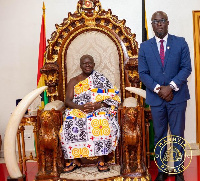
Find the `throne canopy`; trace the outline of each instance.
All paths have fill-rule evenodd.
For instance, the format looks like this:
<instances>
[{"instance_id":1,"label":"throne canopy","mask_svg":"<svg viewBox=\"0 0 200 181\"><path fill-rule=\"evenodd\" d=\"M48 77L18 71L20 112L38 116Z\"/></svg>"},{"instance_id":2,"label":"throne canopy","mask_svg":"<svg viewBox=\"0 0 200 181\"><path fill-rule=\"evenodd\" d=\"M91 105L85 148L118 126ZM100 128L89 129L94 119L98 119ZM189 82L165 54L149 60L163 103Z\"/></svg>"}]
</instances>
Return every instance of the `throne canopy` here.
<instances>
[{"instance_id":1,"label":"throne canopy","mask_svg":"<svg viewBox=\"0 0 200 181\"><path fill-rule=\"evenodd\" d=\"M41 70L41 72L44 76L46 85L48 85L47 95L49 96L50 101L57 100L65 101L65 93L67 84L71 78L81 73L80 64L80 57L85 54L89 54L93 56L95 63L95 69L106 76L111 82L114 85L120 90L122 101L131 94L125 91L125 86L131 86L131 80L135 80L138 79L137 64L138 44L135 39L135 34L132 34L130 29L125 26L125 20L119 20L117 16L113 15L110 9L106 11L101 7L101 3L97 0L80 0L77 4L77 11L68 14L68 18L65 18L60 25L56 24L56 31L53 32L46 48L45 59L45 64Z\"/></svg>"}]
</instances>

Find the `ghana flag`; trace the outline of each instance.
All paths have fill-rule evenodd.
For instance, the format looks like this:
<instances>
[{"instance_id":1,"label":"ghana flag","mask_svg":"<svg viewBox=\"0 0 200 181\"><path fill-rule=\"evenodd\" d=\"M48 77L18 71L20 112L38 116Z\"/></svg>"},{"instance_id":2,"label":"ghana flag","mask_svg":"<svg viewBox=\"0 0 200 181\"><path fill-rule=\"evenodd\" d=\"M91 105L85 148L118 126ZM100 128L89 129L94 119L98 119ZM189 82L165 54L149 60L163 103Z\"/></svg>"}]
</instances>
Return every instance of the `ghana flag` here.
<instances>
[{"instance_id":1,"label":"ghana flag","mask_svg":"<svg viewBox=\"0 0 200 181\"><path fill-rule=\"evenodd\" d=\"M44 77L40 72L40 70L43 66L45 61L44 56L45 51L46 47L46 39L45 22L45 6L43 1L43 9L42 7L43 11L42 20L40 36L39 50L38 65L37 83L37 86L38 88L44 86L45 84ZM48 99L46 89L41 95L42 98L42 102L41 109L45 107L44 106L48 103Z\"/></svg>"}]
</instances>

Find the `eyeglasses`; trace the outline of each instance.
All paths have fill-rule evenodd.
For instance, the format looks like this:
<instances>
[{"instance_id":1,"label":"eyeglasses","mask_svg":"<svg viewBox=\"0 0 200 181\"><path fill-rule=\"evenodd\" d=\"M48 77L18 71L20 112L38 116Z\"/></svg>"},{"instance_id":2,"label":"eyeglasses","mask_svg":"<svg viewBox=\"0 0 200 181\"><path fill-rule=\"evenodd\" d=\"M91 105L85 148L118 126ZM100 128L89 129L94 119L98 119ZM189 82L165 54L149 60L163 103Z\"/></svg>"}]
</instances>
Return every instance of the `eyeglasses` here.
<instances>
[{"instance_id":1,"label":"eyeglasses","mask_svg":"<svg viewBox=\"0 0 200 181\"><path fill-rule=\"evenodd\" d=\"M153 19L152 24L158 25L157 24L161 23L159 24L163 24L168 20L166 19L161 19L159 20L154 20Z\"/></svg>"}]
</instances>

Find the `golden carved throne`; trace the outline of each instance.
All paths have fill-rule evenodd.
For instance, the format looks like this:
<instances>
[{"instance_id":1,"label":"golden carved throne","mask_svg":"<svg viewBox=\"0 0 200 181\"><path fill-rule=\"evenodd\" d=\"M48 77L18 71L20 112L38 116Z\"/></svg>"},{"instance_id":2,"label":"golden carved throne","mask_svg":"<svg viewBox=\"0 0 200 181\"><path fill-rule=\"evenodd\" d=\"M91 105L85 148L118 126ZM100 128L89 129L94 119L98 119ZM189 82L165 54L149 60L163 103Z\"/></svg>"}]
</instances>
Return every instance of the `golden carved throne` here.
<instances>
[{"instance_id":1,"label":"golden carved throne","mask_svg":"<svg viewBox=\"0 0 200 181\"><path fill-rule=\"evenodd\" d=\"M81 73L81 69L79 67L80 57L85 54L89 54L92 55L95 61L95 70L102 73L119 89L122 102L122 104L118 112L118 118L121 130L121 136L118 147L113 155L110 163L121 165L121 176L149 180L148 170L145 165L146 154L144 150L146 150L145 139L144 113L143 102L144 99L124 89L129 86L140 88L141 86L137 69L138 44L135 39L136 34L133 34L129 28L125 26L125 20L119 20L117 16L113 15L110 9L106 11L102 8L99 0L80 0L77 4L77 11L73 13L69 13L67 19L66 17L60 25L56 24L56 31L53 32L47 46L45 56L45 63L41 71L45 78L45 83L48 87L47 94L49 98L50 104L57 100L64 101L67 95L65 95L67 84L71 78ZM127 108L123 106L124 100L133 96L137 102L137 106L134 108ZM131 120L138 129L134 129L128 133L124 131L123 126L131 125ZM129 138L132 138L136 141L132 144ZM124 155L124 145L126 148L126 155ZM132 158L130 162L127 162L128 157ZM37 159L40 166L41 164L41 159ZM140 169L136 168L140 163ZM132 149L138 150L133 153ZM39 154L37 158L41 158ZM38 126L40 129L40 122ZM130 114L131 110L133 114ZM40 145L38 145L39 150Z\"/></svg>"}]
</instances>

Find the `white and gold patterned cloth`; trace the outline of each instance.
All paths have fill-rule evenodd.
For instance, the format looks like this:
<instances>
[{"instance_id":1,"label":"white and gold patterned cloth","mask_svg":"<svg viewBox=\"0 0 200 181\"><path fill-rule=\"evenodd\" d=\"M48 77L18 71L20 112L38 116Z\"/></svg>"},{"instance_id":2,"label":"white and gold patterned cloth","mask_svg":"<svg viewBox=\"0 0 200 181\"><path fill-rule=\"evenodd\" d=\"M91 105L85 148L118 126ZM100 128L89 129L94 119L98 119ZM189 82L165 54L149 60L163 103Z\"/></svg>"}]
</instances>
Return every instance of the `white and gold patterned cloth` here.
<instances>
[{"instance_id":1,"label":"white and gold patterned cloth","mask_svg":"<svg viewBox=\"0 0 200 181\"><path fill-rule=\"evenodd\" d=\"M108 107L103 107L91 113L87 114L78 109L66 109L64 122L60 131L62 150L63 148L65 159L69 159L107 155L113 151L116 147L118 142L119 134L119 127L117 119L117 108L120 102L120 98L118 95L119 91L114 87L111 84L108 79L101 74L93 70L93 73L87 78L74 86L74 97L73 102L79 105L85 104L89 102L103 102L110 106Z\"/></svg>"}]
</instances>

